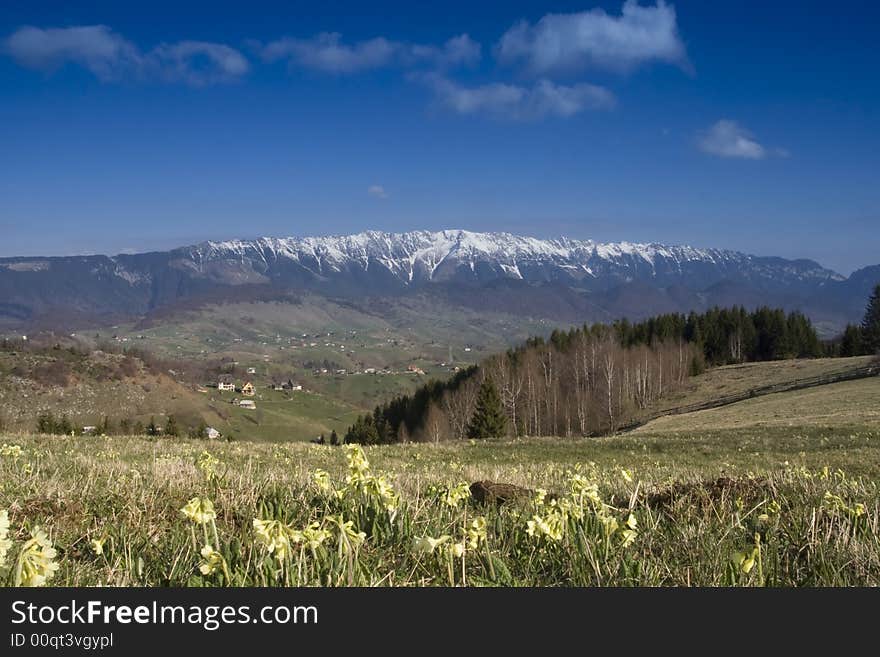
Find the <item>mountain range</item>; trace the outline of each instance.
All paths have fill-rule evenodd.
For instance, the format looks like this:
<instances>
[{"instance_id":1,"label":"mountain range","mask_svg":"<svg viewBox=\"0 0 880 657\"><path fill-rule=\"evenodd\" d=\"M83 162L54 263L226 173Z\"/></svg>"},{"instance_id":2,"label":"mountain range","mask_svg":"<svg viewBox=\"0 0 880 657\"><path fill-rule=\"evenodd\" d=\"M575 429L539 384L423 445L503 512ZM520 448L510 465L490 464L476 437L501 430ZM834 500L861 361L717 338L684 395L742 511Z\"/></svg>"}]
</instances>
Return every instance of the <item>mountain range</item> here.
<instances>
[{"instance_id":1,"label":"mountain range","mask_svg":"<svg viewBox=\"0 0 880 657\"><path fill-rule=\"evenodd\" d=\"M167 251L112 256L18 257L0 259L0 326L95 324L145 316L176 305L250 298L266 300L304 291L345 299L391 298L403 295L420 295L479 310L576 323L626 317L637 319L662 312L700 310L716 305L770 305L805 311L826 336L840 330L845 323L859 319L872 286L880 281L880 265L865 268L845 277L811 260L755 256L730 250L622 242L610 243L568 239L540 239L510 234L450 230L395 233L371 231L345 236L212 241Z\"/></svg>"}]
</instances>

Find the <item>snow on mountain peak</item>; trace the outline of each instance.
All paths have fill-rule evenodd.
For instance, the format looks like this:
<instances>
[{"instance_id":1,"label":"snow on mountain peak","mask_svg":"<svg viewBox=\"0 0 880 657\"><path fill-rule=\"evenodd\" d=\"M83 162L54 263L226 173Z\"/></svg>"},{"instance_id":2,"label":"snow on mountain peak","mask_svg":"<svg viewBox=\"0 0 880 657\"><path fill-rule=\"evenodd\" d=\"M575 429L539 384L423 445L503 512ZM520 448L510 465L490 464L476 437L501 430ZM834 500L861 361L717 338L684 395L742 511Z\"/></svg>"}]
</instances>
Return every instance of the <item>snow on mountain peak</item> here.
<instances>
[{"instance_id":1,"label":"snow on mountain peak","mask_svg":"<svg viewBox=\"0 0 880 657\"><path fill-rule=\"evenodd\" d=\"M493 272L500 277L527 278L537 270L555 269L569 276L598 276L603 273L630 279L636 274L640 276L681 275L702 265L725 272L750 267L757 272L762 267L755 267L751 256L735 251L649 243L618 242L606 243L566 238L544 239L503 232L475 232L466 230L418 231L395 233L369 230L357 234L314 237L261 238L252 240L209 241L191 248L193 255L201 261L220 260L224 261L237 260L269 264L283 260L290 260L319 276L351 269L369 271L373 262L385 268L406 285L415 281L444 279L459 275L458 268L471 271L477 277L477 270ZM797 266L787 273L796 278L837 278L836 274L811 263L815 266ZM767 272L760 275L765 277L775 275ZM789 269L798 263L788 262Z\"/></svg>"}]
</instances>

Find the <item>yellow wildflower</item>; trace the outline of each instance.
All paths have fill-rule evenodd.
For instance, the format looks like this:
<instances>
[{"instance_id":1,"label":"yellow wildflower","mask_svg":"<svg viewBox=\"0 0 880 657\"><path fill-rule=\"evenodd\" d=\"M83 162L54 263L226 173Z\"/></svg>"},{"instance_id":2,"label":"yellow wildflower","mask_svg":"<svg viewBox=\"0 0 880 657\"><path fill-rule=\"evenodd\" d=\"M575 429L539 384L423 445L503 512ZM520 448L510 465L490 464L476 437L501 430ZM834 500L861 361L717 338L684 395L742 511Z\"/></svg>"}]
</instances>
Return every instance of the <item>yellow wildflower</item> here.
<instances>
[{"instance_id":1,"label":"yellow wildflower","mask_svg":"<svg viewBox=\"0 0 880 657\"><path fill-rule=\"evenodd\" d=\"M217 477L216 467L221 462L207 451L203 451L197 460L196 465L209 482L215 480Z\"/></svg>"},{"instance_id":2,"label":"yellow wildflower","mask_svg":"<svg viewBox=\"0 0 880 657\"><path fill-rule=\"evenodd\" d=\"M353 521L345 521L342 515L340 514L335 516L328 516L326 520L337 527L339 535L340 543L344 543L345 538L352 547L358 547L366 540L366 533L355 531Z\"/></svg>"},{"instance_id":3,"label":"yellow wildflower","mask_svg":"<svg viewBox=\"0 0 880 657\"><path fill-rule=\"evenodd\" d=\"M316 469L313 473L313 480L320 490L327 492L331 490L331 485L329 473L322 469Z\"/></svg>"},{"instance_id":4,"label":"yellow wildflower","mask_svg":"<svg viewBox=\"0 0 880 657\"><path fill-rule=\"evenodd\" d=\"M447 535L443 535L437 538L433 538L427 535L420 538L416 538L413 543L413 548L416 553L423 554L431 554L439 546L452 539Z\"/></svg>"},{"instance_id":5,"label":"yellow wildflower","mask_svg":"<svg viewBox=\"0 0 880 657\"><path fill-rule=\"evenodd\" d=\"M216 519L216 513L212 502L206 498L194 497L180 510L186 517L198 524L204 524Z\"/></svg>"},{"instance_id":6,"label":"yellow wildflower","mask_svg":"<svg viewBox=\"0 0 880 657\"><path fill-rule=\"evenodd\" d=\"M210 575L217 571L218 568L222 566L223 558L221 554L215 550L210 544L206 544L200 551L202 558L199 568L200 572L204 575Z\"/></svg>"},{"instance_id":7,"label":"yellow wildflower","mask_svg":"<svg viewBox=\"0 0 880 657\"><path fill-rule=\"evenodd\" d=\"M315 550L323 544L323 542L331 538L330 532L320 527L318 522L314 522L298 533L296 542L304 542L311 550Z\"/></svg>"},{"instance_id":8,"label":"yellow wildflower","mask_svg":"<svg viewBox=\"0 0 880 657\"><path fill-rule=\"evenodd\" d=\"M468 483L462 482L455 486L446 489L442 498L442 502L446 505L454 508L458 507L460 502L470 497L470 488Z\"/></svg>"},{"instance_id":9,"label":"yellow wildflower","mask_svg":"<svg viewBox=\"0 0 880 657\"><path fill-rule=\"evenodd\" d=\"M99 539L93 539L90 541L90 545L95 555L103 555L103 550L104 544L108 537L103 537Z\"/></svg>"},{"instance_id":10,"label":"yellow wildflower","mask_svg":"<svg viewBox=\"0 0 880 657\"><path fill-rule=\"evenodd\" d=\"M274 556L279 562L283 562L287 557L290 552L290 542L291 538L289 528L278 520L262 520L254 517L253 522L253 527L257 536L266 548L268 552Z\"/></svg>"},{"instance_id":11,"label":"yellow wildflower","mask_svg":"<svg viewBox=\"0 0 880 657\"><path fill-rule=\"evenodd\" d=\"M758 549L756 548L749 554L738 552L732 556L732 561L743 574L747 574L752 570L756 563L756 559L758 554Z\"/></svg>"},{"instance_id":12,"label":"yellow wildflower","mask_svg":"<svg viewBox=\"0 0 880 657\"><path fill-rule=\"evenodd\" d=\"M33 587L42 586L51 579L59 568L58 564L54 562L57 552L46 534L38 526L31 531L31 538L22 547L18 558L14 576L14 585Z\"/></svg>"},{"instance_id":13,"label":"yellow wildflower","mask_svg":"<svg viewBox=\"0 0 880 657\"><path fill-rule=\"evenodd\" d=\"M4 443L0 448L0 456L6 457L10 457L14 459L23 455L23 451L20 445L14 444L8 444Z\"/></svg>"},{"instance_id":14,"label":"yellow wildflower","mask_svg":"<svg viewBox=\"0 0 880 657\"><path fill-rule=\"evenodd\" d=\"M479 548L479 546L487 541L487 522L485 517L480 516L476 518L471 522L467 532L468 547L474 550Z\"/></svg>"},{"instance_id":15,"label":"yellow wildflower","mask_svg":"<svg viewBox=\"0 0 880 657\"><path fill-rule=\"evenodd\" d=\"M541 506L544 504L547 493L546 489L539 488L535 490L534 504L537 506Z\"/></svg>"},{"instance_id":16,"label":"yellow wildflower","mask_svg":"<svg viewBox=\"0 0 880 657\"><path fill-rule=\"evenodd\" d=\"M460 558L464 555L465 551L465 545L464 541L448 544L446 548L448 554L454 558Z\"/></svg>"},{"instance_id":17,"label":"yellow wildflower","mask_svg":"<svg viewBox=\"0 0 880 657\"><path fill-rule=\"evenodd\" d=\"M8 552L12 546L12 541L8 538L10 525L7 510L2 510L0 513L0 569L4 566Z\"/></svg>"},{"instance_id":18,"label":"yellow wildflower","mask_svg":"<svg viewBox=\"0 0 880 657\"><path fill-rule=\"evenodd\" d=\"M356 444L350 444L345 446L347 451L346 455L348 462L349 469L352 474L362 474L367 473L370 469L370 464L362 448Z\"/></svg>"}]
</instances>

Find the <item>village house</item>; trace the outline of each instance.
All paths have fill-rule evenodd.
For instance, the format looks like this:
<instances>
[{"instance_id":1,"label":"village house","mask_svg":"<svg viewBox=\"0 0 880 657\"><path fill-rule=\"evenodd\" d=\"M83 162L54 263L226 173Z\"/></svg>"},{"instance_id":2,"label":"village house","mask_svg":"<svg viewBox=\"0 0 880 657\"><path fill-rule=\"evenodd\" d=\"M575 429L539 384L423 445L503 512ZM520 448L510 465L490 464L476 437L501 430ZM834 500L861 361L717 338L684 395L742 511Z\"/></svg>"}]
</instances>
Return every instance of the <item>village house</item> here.
<instances>
[{"instance_id":1,"label":"village house","mask_svg":"<svg viewBox=\"0 0 880 657\"><path fill-rule=\"evenodd\" d=\"M243 385L241 389L241 393L246 396L255 396L255 388L252 382L248 381Z\"/></svg>"},{"instance_id":2,"label":"village house","mask_svg":"<svg viewBox=\"0 0 880 657\"><path fill-rule=\"evenodd\" d=\"M217 388L221 392L227 391L234 392L235 390L235 385L230 376L221 376L218 382Z\"/></svg>"},{"instance_id":3,"label":"village house","mask_svg":"<svg viewBox=\"0 0 880 657\"><path fill-rule=\"evenodd\" d=\"M206 427L205 434L208 439L218 439L221 437L221 433L216 429L212 427Z\"/></svg>"},{"instance_id":4,"label":"village house","mask_svg":"<svg viewBox=\"0 0 880 657\"><path fill-rule=\"evenodd\" d=\"M252 374L250 375L256 374L256 368L254 367L250 367L246 369L247 374Z\"/></svg>"}]
</instances>

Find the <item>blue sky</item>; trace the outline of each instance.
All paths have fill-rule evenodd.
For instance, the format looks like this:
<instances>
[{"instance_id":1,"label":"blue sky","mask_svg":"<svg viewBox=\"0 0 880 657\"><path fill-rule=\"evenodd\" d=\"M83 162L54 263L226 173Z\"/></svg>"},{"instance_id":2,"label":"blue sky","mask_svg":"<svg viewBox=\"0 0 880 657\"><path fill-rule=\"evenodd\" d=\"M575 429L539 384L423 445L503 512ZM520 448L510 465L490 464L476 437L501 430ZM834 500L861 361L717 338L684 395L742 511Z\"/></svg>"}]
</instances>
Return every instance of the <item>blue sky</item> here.
<instances>
[{"instance_id":1,"label":"blue sky","mask_svg":"<svg viewBox=\"0 0 880 657\"><path fill-rule=\"evenodd\" d=\"M0 255L143 251L220 238L346 233L359 231L461 228L607 240L656 241L733 248L756 254L811 258L845 273L880 260L880 92L876 38L880 8L873 3L660 2L348 3L39 2L10 0L0 9Z\"/></svg>"}]
</instances>

